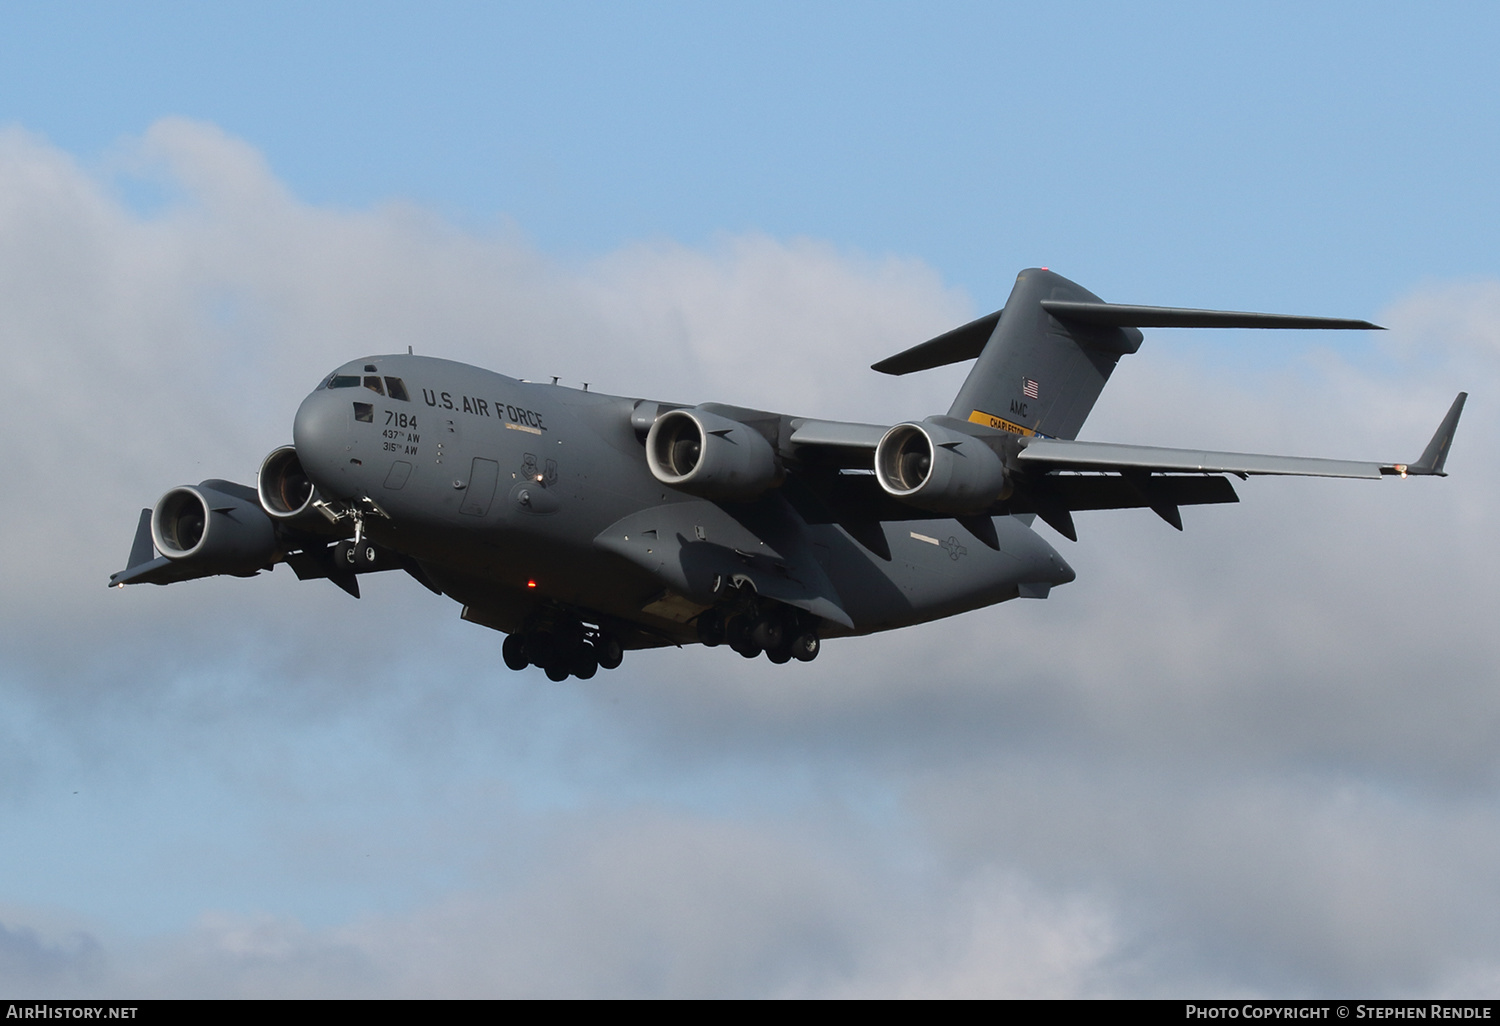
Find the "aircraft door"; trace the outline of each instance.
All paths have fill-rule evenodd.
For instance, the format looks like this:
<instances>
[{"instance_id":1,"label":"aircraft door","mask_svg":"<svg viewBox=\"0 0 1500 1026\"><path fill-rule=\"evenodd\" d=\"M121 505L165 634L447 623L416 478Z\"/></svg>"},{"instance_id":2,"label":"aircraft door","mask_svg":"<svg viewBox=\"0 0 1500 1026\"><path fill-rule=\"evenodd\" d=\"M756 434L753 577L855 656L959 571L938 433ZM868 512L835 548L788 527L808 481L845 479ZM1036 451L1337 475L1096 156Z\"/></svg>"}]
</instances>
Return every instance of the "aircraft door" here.
<instances>
[{"instance_id":1,"label":"aircraft door","mask_svg":"<svg viewBox=\"0 0 1500 1026\"><path fill-rule=\"evenodd\" d=\"M499 466L497 462L482 458L473 458L466 493L460 509L461 514L483 517L487 514L493 499L498 480Z\"/></svg>"}]
</instances>

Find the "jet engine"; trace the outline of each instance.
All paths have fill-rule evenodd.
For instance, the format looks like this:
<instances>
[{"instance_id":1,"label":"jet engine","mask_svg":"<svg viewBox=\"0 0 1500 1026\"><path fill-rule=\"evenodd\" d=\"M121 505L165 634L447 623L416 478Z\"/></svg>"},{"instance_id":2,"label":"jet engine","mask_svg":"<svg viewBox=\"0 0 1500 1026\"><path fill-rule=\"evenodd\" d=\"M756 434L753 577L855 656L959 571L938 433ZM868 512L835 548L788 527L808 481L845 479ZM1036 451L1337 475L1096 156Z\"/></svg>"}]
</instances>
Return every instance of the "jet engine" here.
<instances>
[{"instance_id":1,"label":"jet engine","mask_svg":"<svg viewBox=\"0 0 1500 1026\"><path fill-rule=\"evenodd\" d=\"M652 424L646 439L647 461L654 478L667 486L712 500L741 501L753 499L781 482L784 473L772 447L763 435L744 424L700 409L678 409L661 414Z\"/></svg>"},{"instance_id":2,"label":"jet engine","mask_svg":"<svg viewBox=\"0 0 1500 1026\"><path fill-rule=\"evenodd\" d=\"M897 424L885 432L877 446L874 460L877 478L884 491L896 498L922 509L951 514L972 514L982 512L1010 492L1003 461L995 451L976 438L929 422Z\"/></svg>"},{"instance_id":3,"label":"jet engine","mask_svg":"<svg viewBox=\"0 0 1500 1026\"><path fill-rule=\"evenodd\" d=\"M197 486L183 486L169 490L158 502L150 515L152 540L161 554L175 561L190 561L207 573L250 575L274 560L277 546L274 523L255 501L248 488L225 481L209 480Z\"/></svg>"},{"instance_id":4,"label":"jet engine","mask_svg":"<svg viewBox=\"0 0 1500 1026\"><path fill-rule=\"evenodd\" d=\"M305 473L293 446L282 446L270 452L263 462L257 478L257 492L261 507L271 518L279 520L292 520L313 512L313 503L318 497L315 488Z\"/></svg>"}]
</instances>

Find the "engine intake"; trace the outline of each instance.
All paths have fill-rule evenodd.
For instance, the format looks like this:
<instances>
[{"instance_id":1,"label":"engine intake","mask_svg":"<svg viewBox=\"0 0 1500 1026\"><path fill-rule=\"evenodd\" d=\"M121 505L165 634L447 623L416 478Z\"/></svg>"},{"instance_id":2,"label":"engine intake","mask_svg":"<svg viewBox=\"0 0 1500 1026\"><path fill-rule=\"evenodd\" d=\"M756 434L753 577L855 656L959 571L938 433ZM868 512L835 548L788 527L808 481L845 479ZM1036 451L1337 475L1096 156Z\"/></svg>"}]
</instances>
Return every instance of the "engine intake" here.
<instances>
[{"instance_id":1,"label":"engine intake","mask_svg":"<svg viewBox=\"0 0 1500 1026\"><path fill-rule=\"evenodd\" d=\"M874 460L877 478L884 491L903 502L935 512L955 514L981 513L1010 492L1002 457L977 438L929 422L897 424L888 430L877 445Z\"/></svg>"},{"instance_id":2,"label":"engine intake","mask_svg":"<svg viewBox=\"0 0 1500 1026\"><path fill-rule=\"evenodd\" d=\"M257 478L257 492L261 508L275 520L293 520L313 511L313 504L318 496L315 488L303 469L294 446L282 446L272 451L263 462Z\"/></svg>"},{"instance_id":3,"label":"engine intake","mask_svg":"<svg viewBox=\"0 0 1500 1026\"><path fill-rule=\"evenodd\" d=\"M657 481L679 490L713 500L742 501L753 499L781 482L784 472L769 442L760 433L742 423L699 409L678 409L662 414L654 420L646 438L647 462Z\"/></svg>"},{"instance_id":4,"label":"engine intake","mask_svg":"<svg viewBox=\"0 0 1500 1026\"><path fill-rule=\"evenodd\" d=\"M274 560L277 548L275 526L269 517L250 497L248 488L221 481L206 481L197 486L182 486L168 491L154 507L151 518L152 541L161 554L175 561L190 561L208 573L251 574ZM245 495L234 494L224 489L244 490Z\"/></svg>"}]
</instances>

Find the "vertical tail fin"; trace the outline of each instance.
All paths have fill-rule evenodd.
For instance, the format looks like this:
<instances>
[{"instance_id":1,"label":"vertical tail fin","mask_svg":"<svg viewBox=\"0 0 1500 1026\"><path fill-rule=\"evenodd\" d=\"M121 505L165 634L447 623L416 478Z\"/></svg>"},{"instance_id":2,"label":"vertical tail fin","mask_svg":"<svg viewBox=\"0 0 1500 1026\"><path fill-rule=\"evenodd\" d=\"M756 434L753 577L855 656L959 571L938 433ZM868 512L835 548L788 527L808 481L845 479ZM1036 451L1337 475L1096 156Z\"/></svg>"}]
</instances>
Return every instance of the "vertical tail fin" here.
<instances>
[{"instance_id":1,"label":"vertical tail fin","mask_svg":"<svg viewBox=\"0 0 1500 1026\"><path fill-rule=\"evenodd\" d=\"M1042 305L1047 302L1102 304L1099 298L1070 280L1044 269L1034 268L1021 272L990 336L947 415L1022 434L1075 439L1121 355L1137 352L1144 337L1136 328L1093 324L1054 315Z\"/></svg>"}]
</instances>

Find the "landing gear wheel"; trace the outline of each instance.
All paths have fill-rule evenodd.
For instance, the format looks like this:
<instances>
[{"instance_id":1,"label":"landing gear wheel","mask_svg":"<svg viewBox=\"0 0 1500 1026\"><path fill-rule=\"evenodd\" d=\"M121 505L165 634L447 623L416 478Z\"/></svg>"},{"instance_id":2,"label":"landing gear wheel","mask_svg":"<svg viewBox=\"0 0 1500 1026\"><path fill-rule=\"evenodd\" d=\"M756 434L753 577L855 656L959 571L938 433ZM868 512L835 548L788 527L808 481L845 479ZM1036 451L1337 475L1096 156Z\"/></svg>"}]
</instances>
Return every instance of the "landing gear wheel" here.
<instances>
[{"instance_id":1,"label":"landing gear wheel","mask_svg":"<svg viewBox=\"0 0 1500 1026\"><path fill-rule=\"evenodd\" d=\"M726 639L726 626L723 616L717 610L709 609L700 614L697 619L697 629L699 641L706 647L715 647L723 643Z\"/></svg>"},{"instance_id":2,"label":"landing gear wheel","mask_svg":"<svg viewBox=\"0 0 1500 1026\"><path fill-rule=\"evenodd\" d=\"M765 653L768 659L774 664L781 665L789 662L792 658L791 645L784 643L773 648L767 649Z\"/></svg>"},{"instance_id":3,"label":"landing gear wheel","mask_svg":"<svg viewBox=\"0 0 1500 1026\"><path fill-rule=\"evenodd\" d=\"M773 615L766 615L755 622L749 633L749 638L757 647L768 651L779 648L782 644L785 632L781 621Z\"/></svg>"},{"instance_id":4,"label":"landing gear wheel","mask_svg":"<svg viewBox=\"0 0 1500 1026\"><path fill-rule=\"evenodd\" d=\"M619 667L623 660L623 648L620 642L614 636L606 634L602 636L595 645L595 652L599 668L607 670L612 670Z\"/></svg>"},{"instance_id":5,"label":"landing gear wheel","mask_svg":"<svg viewBox=\"0 0 1500 1026\"><path fill-rule=\"evenodd\" d=\"M566 666L550 665L545 668L545 673L549 680L559 683L565 681L570 675L570 671Z\"/></svg>"},{"instance_id":6,"label":"landing gear wheel","mask_svg":"<svg viewBox=\"0 0 1500 1026\"><path fill-rule=\"evenodd\" d=\"M514 671L524 670L530 663L527 656L525 639L519 634L508 635L502 646L502 657L505 664L508 668Z\"/></svg>"},{"instance_id":7,"label":"landing gear wheel","mask_svg":"<svg viewBox=\"0 0 1500 1026\"><path fill-rule=\"evenodd\" d=\"M553 635L546 633L536 633L525 636L524 653L529 663L545 670L559 663L558 654L558 646Z\"/></svg>"},{"instance_id":8,"label":"landing gear wheel","mask_svg":"<svg viewBox=\"0 0 1500 1026\"><path fill-rule=\"evenodd\" d=\"M588 642L583 642L575 653L572 670L573 674L581 680L591 679L598 671L599 665L594 646Z\"/></svg>"},{"instance_id":9,"label":"landing gear wheel","mask_svg":"<svg viewBox=\"0 0 1500 1026\"><path fill-rule=\"evenodd\" d=\"M374 569L378 561L378 552L374 545L367 541L362 541L357 545L347 540L339 543L335 552L335 563L341 566L351 568L357 572Z\"/></svg>"},{"instance_id":10,"label":"landing gear wheel","mask_svg":"<svg viewBox=\"0 0 1500 1026\"><path fill-rule=\"evenodd\" d=\"M820 650L820 640L816 634L808 632L797 636L791 643L791 655L800 661L809 662L816 658Z\"/></svg>"},{"instance_id":11,"label":"landing gear wheel","mask_svg":"<svg viewBox=\"0 0 1500 1026\"><path fill-rule=\"evenodd\" d=\"M733 650L746 659L753 659L759 656L763 652L762 648L747 639L741 645L733 646Z\"/></svg>"},{"instance_id":12,"label":"landing gear wheel","mask_svg":"<svg viewBox=\"0 0 1500 1026\"><path fill-rule=\"evenodd\" d=\"M754 658L760 654L763 648L752 639L752 630L753 624L746 616L740 615L730 619L726 628L726 635L729 646L736 652L746 658Z\"/></svg>"}]
</instances>

